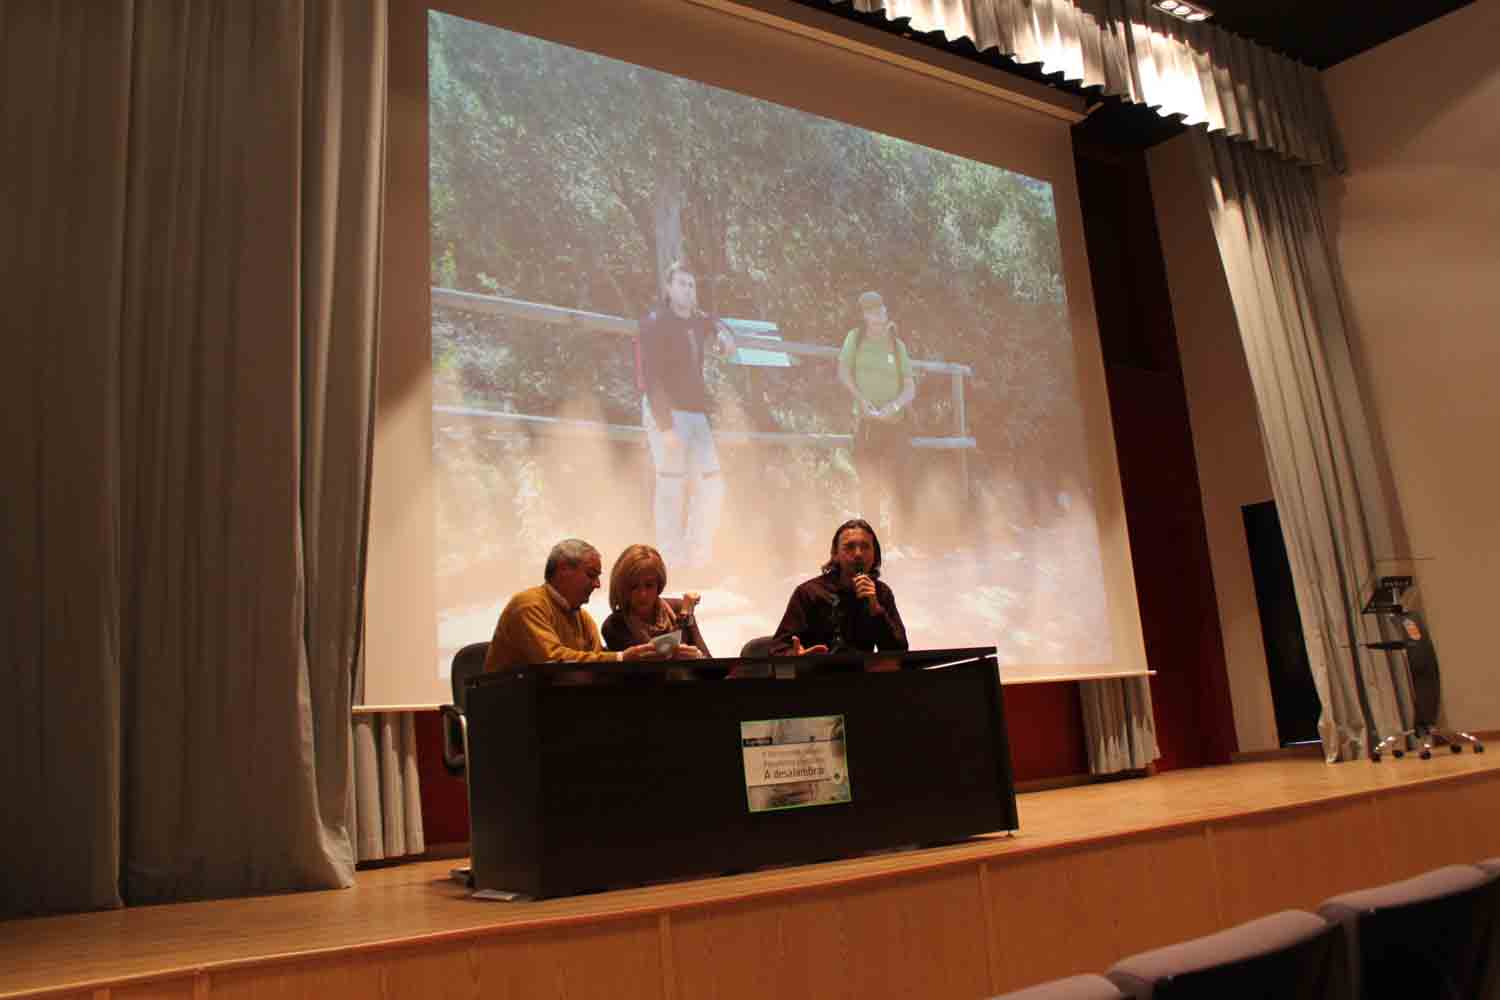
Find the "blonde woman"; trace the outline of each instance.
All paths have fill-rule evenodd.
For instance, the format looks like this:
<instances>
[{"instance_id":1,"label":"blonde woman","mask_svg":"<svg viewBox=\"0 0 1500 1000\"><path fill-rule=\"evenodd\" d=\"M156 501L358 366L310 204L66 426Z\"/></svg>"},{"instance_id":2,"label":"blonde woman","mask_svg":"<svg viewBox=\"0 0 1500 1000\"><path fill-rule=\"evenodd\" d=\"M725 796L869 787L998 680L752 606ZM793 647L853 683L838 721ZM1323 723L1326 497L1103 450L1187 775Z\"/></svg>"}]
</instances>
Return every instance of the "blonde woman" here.
<instances>
[{"instance_id":1,"label":"blonde woman","mask_svg":"<svg viewBox=\"0 0 1500 1000\"><path fill-rule=\"evenodd\" d=\"M680 599L667 600L661 596L667 581L666 566L658 550L648 545L637 544L627 547L616 560L610 575L609 600L612 611L603 624L601 631L607 649L624 650L677 630L682 630L682 643L675 654L678 659L696 659L710 655L695 620L694 611L700 597L695 593L687 593Z\"/></svg>"}]
</instances>

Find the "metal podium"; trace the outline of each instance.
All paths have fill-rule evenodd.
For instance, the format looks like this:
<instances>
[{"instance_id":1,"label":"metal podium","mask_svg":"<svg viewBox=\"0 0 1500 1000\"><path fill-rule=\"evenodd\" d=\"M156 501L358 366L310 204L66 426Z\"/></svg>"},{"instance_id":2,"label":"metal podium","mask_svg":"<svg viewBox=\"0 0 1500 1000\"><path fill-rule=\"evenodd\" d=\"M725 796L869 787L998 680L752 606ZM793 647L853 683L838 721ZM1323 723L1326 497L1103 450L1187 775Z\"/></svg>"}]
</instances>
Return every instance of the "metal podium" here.
<instances>
[{"instance_id":1,"label":"metal podium","mask_svg":"<svg viewBox=\"0 0 1500 1000\"><path fill-rule=\"evenodd\" d=\"M1371 747L1370 758L1378 762L1387 751L1397 758L1403 757L1411 741L1416 741L1421 759L1430 759L1435 746L1447 745L1453 753L1460 753L1467 744L1477 753L1484 752L1483 742L1467 732L1442 728L1437 724L1441 708L1441 686L1435 649L1415 595L1414 578L1407 573L1375 577L1370 586L1361 613L1376 618L1382 639L1365 643L1366 648L1398 654L1405 671L1410 700L1411 727L1386 735Z\"/></svg>"}]
</instances>

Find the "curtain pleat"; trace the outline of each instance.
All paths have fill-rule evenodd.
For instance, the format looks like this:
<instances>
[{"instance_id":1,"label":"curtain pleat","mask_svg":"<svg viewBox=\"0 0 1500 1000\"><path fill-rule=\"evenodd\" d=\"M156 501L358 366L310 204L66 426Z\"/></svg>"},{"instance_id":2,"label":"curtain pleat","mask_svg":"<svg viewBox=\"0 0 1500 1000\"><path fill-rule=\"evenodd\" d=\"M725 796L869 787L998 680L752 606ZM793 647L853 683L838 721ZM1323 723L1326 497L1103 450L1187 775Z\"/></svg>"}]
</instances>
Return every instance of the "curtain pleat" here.
<instances>
[{"instance_id":1,"label":"curtain pleat","mask_svg":"<svg viewBox=\"0 0 1500 1000\"><path fill-rule=\"evenodd\" d=\"M157 0L123 3L16 0L0 7L7 93L2 120L10 155L0 167L8 207L26 206L18 227L2 226L7 285L22 294L8 313L21 363L7 369L3 404L25 432L5 443L28 473L5 488L6 522L27 525L7 547L20 601L8 610L18 699L6 699L19 774L3 773L0 796L37 805L22 821L36 849L5 854L27 866L5 880L4 913L37 912L350 884L352 877L349 711L359 645L373 403L384 100L385 4L309 0L244 3Z\"/></svg>"},{"instance_id":2,"label":"curtain pleat","mask_svg":"<svg viewBox=\"0 0 1500 1000\"><path fill-rule=\"evenodd\" d=\"M118 504L125 467L117 447L122 353L121 309L127 151L126 122L135 19L131 2L80 4L59 1L0 3L0 208L0 274L4 290L5 363L0 366L0 525L0 594L0 906L0 915L118 906L119 890L121 679L119 668L124 607L121 567L123 530Z\"/></svg>"},{"instance_id":3,"label":"curtain pleat","mask_svg":"<svg viewBox=\"0 0 1500 1000\"><path fill-rule=\"evenodd\" d=\"M1148 677L1079 682L1091 774L1100 775L1144 769L1160 756L1156 737Z\"/></svg>"},{"instance_id":4,"label":"curtain pleat","mask_svg":"<svg viewBox=\"0 0 1500 1000\"><path fill-rule=\"evenodd\" d=\"M357 833L355 840L358 861L362 862L422 854L426 849L422 822L414 715L410 712L360 713L354 717L354 772L357 802Z\"/></svg>"},{"instance_id":5,"label":"curtain pleat","mask_svg":"<svg viewBox=\"0 0 1500 1000\"><path fill-rule=\"evenodd\" d=\"M994 49L1022 64L1040 64L1043 73L1063 73L1064 79L1159 111L1297 161L1342 170L1342 159L1319 76L1314 70L1229 33L1208 22L1188 23L1156 9L1146 0L850 0L855 10L907 21L915 32L939 32L951 40L968 39L982 51Z\"/></svg>"},{"instance_id":6,"label":"curtain pleat","mask_svg":"<svg viewBox=\"0 0 1500 1000\"><path fill-rule=\"evenodd\" d=\"M1328 761L1360 757L1380 736L1397 732L1409 723L1410 702L1403 671L1393 669L1386 653L1374 654L1363 644L1381 638L1376 623L1359 611L1378 556L1390 554L1390 515L1375 474L1374 449L1354 373L1320 208L1316 179L1309 169L1219 137L1193 136L1204 176L1215 236L1222 256L1256 398L1272 486L1285 537L1311 668L1322 707L1319 730Z\"/></svg>"}]
</instances>

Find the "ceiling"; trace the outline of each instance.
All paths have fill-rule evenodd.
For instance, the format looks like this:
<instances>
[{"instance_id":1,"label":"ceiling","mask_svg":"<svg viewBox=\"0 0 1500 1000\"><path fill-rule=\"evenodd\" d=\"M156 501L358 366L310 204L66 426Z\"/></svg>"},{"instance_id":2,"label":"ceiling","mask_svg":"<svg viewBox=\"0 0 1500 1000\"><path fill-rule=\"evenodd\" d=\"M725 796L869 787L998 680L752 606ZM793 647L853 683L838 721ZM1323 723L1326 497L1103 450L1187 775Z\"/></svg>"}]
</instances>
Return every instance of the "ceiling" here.
<instances>
[{"instance_id":1,"label":"ceiling","mask_svg":"<svg viewBox=\"0 0 1500 1000\"><path fill-rule=\"evenodd\" d=\"M1468 0L1439 0L1435 2L1384 0L1208 0L1204 5L1215 13L1211 23L1319 70L1325 69L1472 2Z\"/></svg>"},{"instance_id":2,"label":"ceiling","mask_svg":"<svg viewBox=\"0 0 1500 1000\"><path fill-rule=\"evenodd\" d=\"M1212 24L1317 69L1323 70L1466 5L1473 0L1233 0L1193 0L1213 11ZM990 65L998 70L1084 96L1093 103L1102 101L1097 88L1084 88L1062 81L1060 75L1043 76L1037 66L1021 66L993 51L979 53L969 40L949 41L939 33L912 33L906 21L888 21L883 14L861 14L846 0L794 0L806 6L818 8ZM1095 141L1135 147L1149 146L1178 134L1183 128L1177 121L1163 118L1147 108L1113 98L1107 98L1079 128Z\"/></svg>"}]
</instances>

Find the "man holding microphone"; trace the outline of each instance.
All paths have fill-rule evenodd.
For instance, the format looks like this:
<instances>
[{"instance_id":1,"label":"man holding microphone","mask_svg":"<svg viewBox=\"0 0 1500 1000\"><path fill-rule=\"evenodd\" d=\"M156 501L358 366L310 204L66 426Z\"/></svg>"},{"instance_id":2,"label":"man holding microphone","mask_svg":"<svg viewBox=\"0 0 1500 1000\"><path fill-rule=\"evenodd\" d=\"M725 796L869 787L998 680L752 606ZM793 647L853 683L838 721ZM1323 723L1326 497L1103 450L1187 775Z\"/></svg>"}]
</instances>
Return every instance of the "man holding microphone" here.
<instances>
[{"instance_id":1,"label":"man holding microphone","mask_svg":"<svg viewBox=\"0 0 1500 1000\"><path fill-rule=\"evenodd\" d=\"M829 561L823 565L820 575L799 585L792 594L772 645L772 655L866 652L899 652L908 650L907 636L891 588L880 580L881 548L873 527L863 519L851 519L838 527L832 540Z\"/></svg>"}]
</instances>

